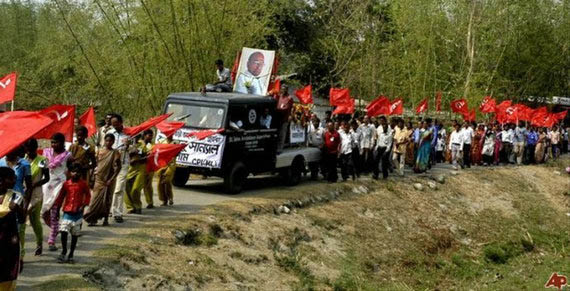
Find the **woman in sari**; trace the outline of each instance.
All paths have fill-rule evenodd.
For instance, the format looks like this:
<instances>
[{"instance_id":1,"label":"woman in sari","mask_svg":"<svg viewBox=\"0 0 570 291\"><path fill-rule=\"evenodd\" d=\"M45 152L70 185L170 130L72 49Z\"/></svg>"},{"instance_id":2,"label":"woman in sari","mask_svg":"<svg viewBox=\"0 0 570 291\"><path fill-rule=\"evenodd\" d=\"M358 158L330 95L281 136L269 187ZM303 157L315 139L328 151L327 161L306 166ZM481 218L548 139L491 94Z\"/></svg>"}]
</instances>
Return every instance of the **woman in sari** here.
<instances>
[{"instance_id":1,"label":"woman in sari","mask_svg":"<svg viewBox=\"0 0 570 291\"><path fill-rule=\"evenodd\" d=\"M67 178L67 161L71 158L71 154L64 149L65 137L62 133L57 133L52 136L51 144L51 148L44 149L44 155L48 161L49 174L50 178L49 182L43 185L43 192L42 215L44 221L50 228L50 233L48 239L48 243L49 251L58 251L55 242L59 228L59 211L55 202Z\"/></svg>"},{"instance_id":2,"label":"woman in sari","mask_svg":"<svg viewBox=\"0 0 570 291\"><path fill-rule=\"evenodd\" d=\"M495 131L495 135L494 154L494 164L497 165L499 164L500 160L500 153L502 149L502 131L500 130L498 125L494 125L493 128L494 133Z\"/></svg>"},{"instance_id":3,"label":"woman in sari","mask_svg":"<svg viewBox=\"0 0 570 291\"><path fill-rule=\"evenodd\" d=\"M97 166L95 170L95 182L91 199L88 211L84 216L84 220L88 222L88 226L96 225L98 220L103 218L103 226L108 226L108 218L112 201L113 191L112 187L121 168L121 156L119 151L113 149L113 145L115 141L115 136L112 134L107 134L104 139L104 147L100 149L97 155Z\"/></svg>"},{"instance_id":4,"label":"woman in sari","mask_svg":"<svg viewBox=\"0 0 570 291\"><path fill-rule=\"evenodd\" d=\"M489 129L486 133L485 135L484 142L482 149L482 158L483 164L484 166L488 166L492 164L494 159L495 139L495 132L491 129Z\"/></svg>"},{"instance_id":5,"label":"woman in sari","mask_svg":"<svg viewBox=\"0 0 570 291\"><path fill-rule=\"evenodd\" d=\"M430 157L431 152L432 132L429 128L431 127L431 119L427 118L426 123L423 123L423 127L424 131L420 134L420 144L417 155L414 170L414 172L419 173L425 172L428 168Z\"/></svg>"},{"instance_id":6,"label":"woman in sari","mask_svg":"<svg viewBox=\"0 0 570 291\"><path fill-rule=\"evenodd\" d=\"M95 147L87 142L86 139L88 135L88 129L84 126L79 126L76 130L76 141L69 148L73 162L79 164L81 168L80 173L81 178L85 181L90 185L92 185L90 177L90 173L96 164Z\"/></svg>"},{"instance_id":7,"label":"woman in sari","mask_svg":"<svg viewBox=\"0 0 570 291\"><path fill-rule=\"evenodd\" d=\"M416 163L414 158L415 154L415 144L413 141L414 128L413 127L412 122L409 122L407 128L405 129L409 132L409 136L408 139L413 142L408 142L406 147L406 151L405 162L408 166L412 166Z\"/></svg>"},{"instance_id":8,"label":"woman in sari","mask_svg":"<svg viewBox=\"0 0 570 291\"><path fill-rule=\"evenodd\" d=\"M483 125L482 124L478 126L477 130L473 139L471 151L471 160L474 165L481 165L482 161L482 154L483 144L485 140L485 130Z\"/></svg>"},{"instance_id":9,"label":"woman in sari","mask_svg":"<svg viewBox=\"0 0 570 291\"><path fill-rule=\"evenodd\" d=\"M24 217L22 207L23 197L18 193L12 190L16 179L15 173L10 167L0 167L0 290L15 290L17 277L20 271L20 245L18 229L18 221L22 221Z\"/></svg>"},{"instance_id":10,"label":"woman in sari","mask_svg":"<svg viewBox=\"0 0 570 291\"><path fill-rule=\"evenodd\" d=\"M535 159L536 163L542 163L545 157L546 138L547 138L544 128L539 128L539 132L538 139L535 150Z\"/></svg>"}]
</instances>

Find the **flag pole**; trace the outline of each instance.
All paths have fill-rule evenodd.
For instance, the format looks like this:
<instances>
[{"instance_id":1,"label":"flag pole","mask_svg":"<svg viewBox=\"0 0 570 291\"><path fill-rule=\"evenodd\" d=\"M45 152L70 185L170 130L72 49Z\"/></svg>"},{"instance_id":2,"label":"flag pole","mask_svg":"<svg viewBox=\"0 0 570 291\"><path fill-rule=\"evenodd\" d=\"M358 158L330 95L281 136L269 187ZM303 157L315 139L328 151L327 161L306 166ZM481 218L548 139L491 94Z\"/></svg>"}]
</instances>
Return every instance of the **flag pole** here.
<instances>
[{"instance_id":1,"label":"flag pole","mask_svg":"<svg viewBox=\"0 0 570 291\"><path fill-rule=\"evenodd\" d=\"M14 111L14 100L12 100L11 103L11 111Z\"/></svg>"}]
</instances>

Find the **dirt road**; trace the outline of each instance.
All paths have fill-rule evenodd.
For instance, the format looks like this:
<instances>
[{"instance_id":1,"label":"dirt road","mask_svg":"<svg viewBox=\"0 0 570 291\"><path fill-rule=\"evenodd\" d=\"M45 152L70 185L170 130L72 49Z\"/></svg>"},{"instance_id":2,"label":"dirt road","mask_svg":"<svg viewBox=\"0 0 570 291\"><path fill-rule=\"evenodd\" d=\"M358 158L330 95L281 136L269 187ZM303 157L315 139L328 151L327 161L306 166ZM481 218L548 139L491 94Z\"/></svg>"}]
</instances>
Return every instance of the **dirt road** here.
<instances>
[{"instance_id":1,"label":"dirt road","mask_svg":"<svg viewBox=\"0 0 570 291\"><path fill-rule=\"evenodd\" d=\"M293 188L282 186L278 177L262 176L248 179L245 191L238 195L222 195L222 180L213 178L192 180L183 188L175 188L175 204L171 207L157 207L153 209L144 209L142 215L129 215L125 217L125 223L121 224L111 223L111 227L88 227L84 224L83 235L79 241L76 252L74 265L64 264L58 264L56 259L59 252L47 252L47 244L44 243L44 255L37 257L33 255L35 246L33 233L31 227L27 227L25 266L24 271L18 279L18 290L34 290L36 285L51 280L72 277L79 277L84 270L94 262L90 259L93 251L101 247L110 240L119 238L126 235L150 220L165 219L171 218L184 213L194 212L203 206L219 203L223 201L248 197L279 197L291 191L299 191L306 187L310 187L316 183L327 184L323 182L315 182L305 181L300 185ZM450 164L440 164L429 172L433 175L452 171ZM47 236L48 228L44 226L44 236ZM393 174L389 179L400 179ZM405 174L414 176L408 169ZM155 206L159 204L155 194ZM370 179L368 176L360 179ZM58 239L58 248L60 243Z\"/></svg>"}]
</instances>

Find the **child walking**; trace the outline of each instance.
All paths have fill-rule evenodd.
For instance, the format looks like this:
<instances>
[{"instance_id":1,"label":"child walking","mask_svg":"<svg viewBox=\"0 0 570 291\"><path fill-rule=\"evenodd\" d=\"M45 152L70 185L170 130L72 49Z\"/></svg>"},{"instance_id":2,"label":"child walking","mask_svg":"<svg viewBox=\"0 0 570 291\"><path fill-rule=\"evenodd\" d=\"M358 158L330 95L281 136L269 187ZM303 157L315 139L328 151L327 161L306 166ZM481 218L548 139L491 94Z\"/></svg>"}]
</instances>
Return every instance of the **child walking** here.
<instances>
[{"instance_id":1,"label":"child walking","mask_svg":"<svg viewBox=\"0 0 570 291\"><path fill-rule=\"evenodd\" d=\"M83 213L85 206L89 205L90 199L90 191L86 181L81 178L81 166L75 162L69 169L71 178L65 182L57 201L56 200L56 205L61 206L63 211L63 216L59 230L61 235L62 249L61 253L58 259L59 263L67 262L70 263L74 263L73 257L80 233L83 217ZM71 245L67 261L65 258L67 254L67 242L69 233L71 236Z\"/></svg>"}]
</instances>

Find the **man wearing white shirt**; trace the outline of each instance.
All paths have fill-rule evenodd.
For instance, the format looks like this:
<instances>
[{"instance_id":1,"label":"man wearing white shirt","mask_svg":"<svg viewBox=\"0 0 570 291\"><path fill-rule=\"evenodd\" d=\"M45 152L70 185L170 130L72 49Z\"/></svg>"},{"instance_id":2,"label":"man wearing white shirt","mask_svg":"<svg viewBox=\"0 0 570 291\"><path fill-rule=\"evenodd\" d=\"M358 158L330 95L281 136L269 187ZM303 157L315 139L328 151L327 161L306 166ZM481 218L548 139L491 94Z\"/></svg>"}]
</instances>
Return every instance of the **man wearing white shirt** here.
<instances>
[{"instance_id":1,"label":"man wearing white shirt","mask_svg":"<svg viewBox=\"0 0 570 291\"><path fill-rule=\"evenodd\" d=\"M375 128L373 124L370 123L370 118L367 116L365 116L361 125L359 129L361 133L360 150L361 148L363 170L368 172L373 160L372 150L375 132Z\"/></svg>"},{"instance_id":2,"label":"man wearing white shirt","mask_svg":"<svg viewBox=\"0 0 570 291\"><path fill-rule=\"evenodd\" d=\"M314 118L311 124L309 124L307 129L308 135L307 141L309 146L318 148L322 150L323 145L324 141L325 128L320 127L320 121L318 118ZM316 180L318 179L319 165L314 163L310 163L309 166L311 173L311 179ZM325 174L324 165L321 162L320 167L324 177Z\"/></svg>"},{"instance_id":3,"label":"man wearing white shirt","mask_svg":"<svg viewBox=\"0 0 570 291\"><path fill-rule=\"evenodd\" d=\"M458 169L457 164L458 166L457 160L460 155L464 145L463 140L463 134L458 123L454 124L455 130L451 133L450 137L449 146L451 152L452 162L453 168L457 170Z\"/></svg>"},{"instance_id":4,"label":"man wearing white shirt","mask_svg":"<svg viewBox=\"0 0 570 291\"><path fill-rule=\"evenodd\" d=\"M115 136L115 142L112 148L119 151L121 155L121 169L116 179L113 192L113 197L111 211L115 222L120 223L124 222L122 216L123 216L124 208L123 197L125 193L126 185L126 179L130 161L129 156L129 147L131 143L129 137L123 131L123 118L117 114L112 117L111 122L113 128L108 132Z\"/></svg>"},{"instance_id":5,"label":"man wearing white shirt","mask_svg":"<svg viewBox=\"0 0 570 291\"><path fill-rule=\"evenodd\" d=\"M504 125L502 133L502 138L503 152L502 150L503 155L502 159L504 163L512 163L512 159L511 157L513 150L514 134L514 130L508 125Z\"/></svg>"},{"instance_id":6,"label":"man wearing white shirt","mask_svg":"<svg viewBox=\"0 0 570 291\"><path fill-rule=\"evenodd\" d=\"M352 158L352 148L353 142L352 137L349 126L347 122L343 121L341 124L341 128L339 132L341 139L340 153L340 157L341 175L345 182L348 178L349 174L351 175L353 180L355 180L355 176L354 165Z\"/></svg>"},{"instance_id":7,"label":"man wearing white shirt","mask_svg":"<svg viewBox=\"0 0 570 291\"><path fill-rule=\"evenodd\" d=\"M392 138L393 140L392 129L388 125L385 116L379 117L380 123L376 131L377 140L376 149L377 153L373 169L373 178L378 180L380 168L382 170L384 180L388 177L389 165L390 161L389 156L389 150L392 145Z\"/></svg>"},{"instance_id":8,"label":"man wearing white shirt","mask_svg":"<svg viewBox=\"0 0 570 291\"><path fill-rule=\"evenodd\" d=\"M474 133L473 129L471 128L467 122L466 121L463 128L460 133L462 134L463 140L463 145L462 149L463 153L463 166L470 168L471 166L471 144Z\"/></svg>"}]
</instances>

